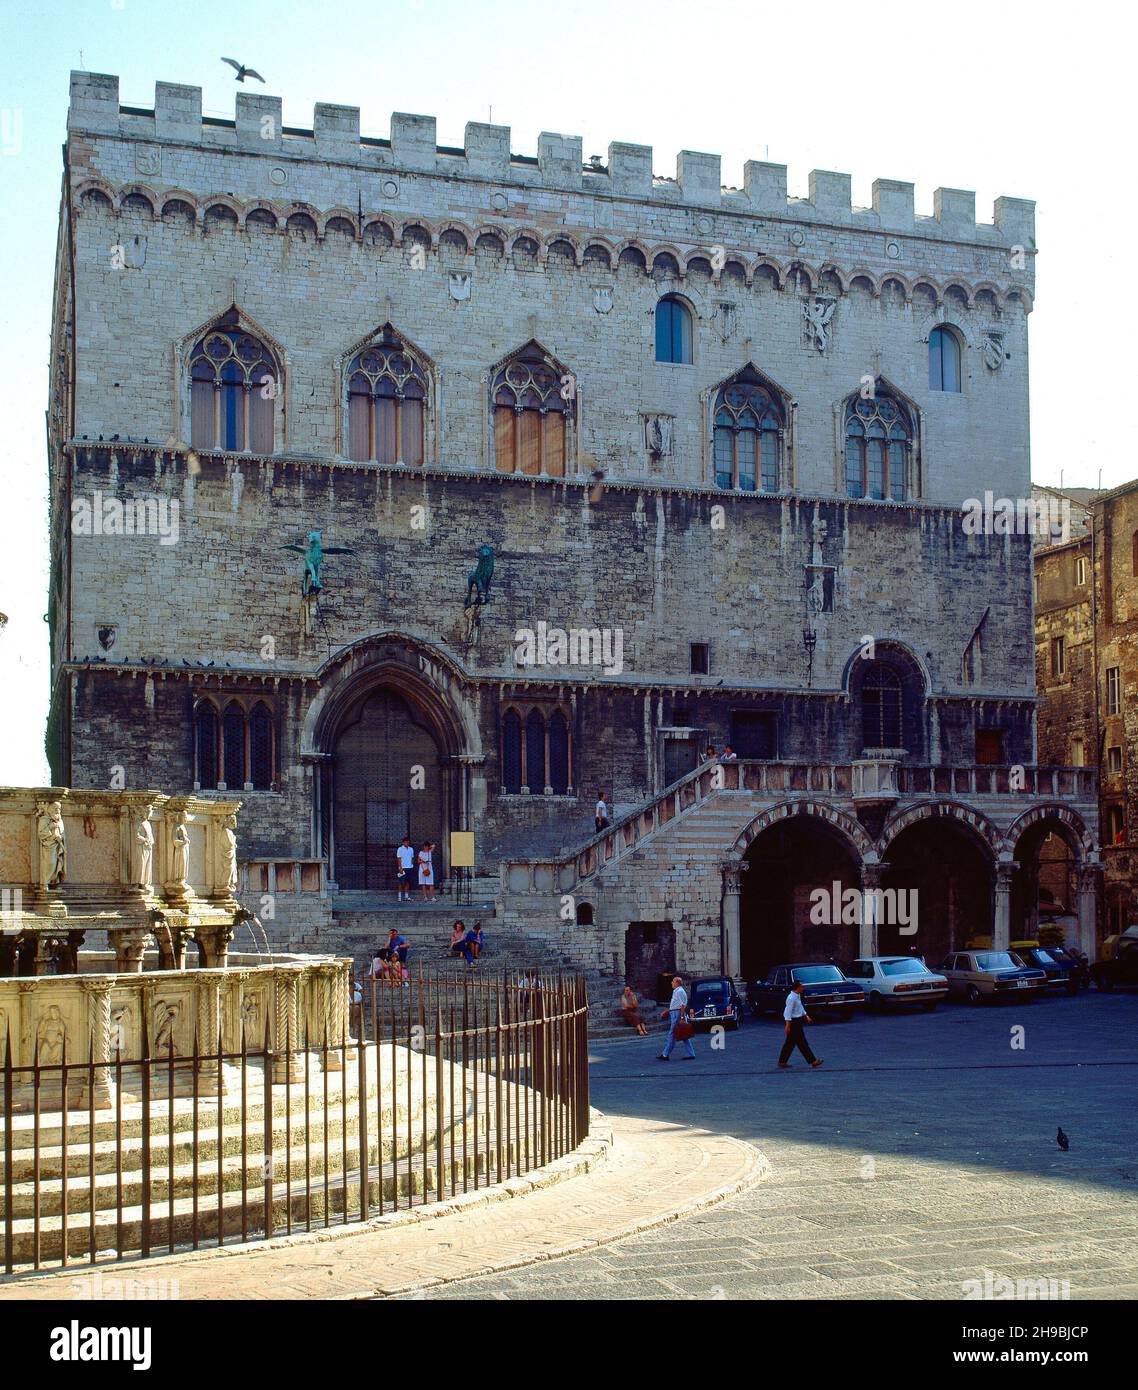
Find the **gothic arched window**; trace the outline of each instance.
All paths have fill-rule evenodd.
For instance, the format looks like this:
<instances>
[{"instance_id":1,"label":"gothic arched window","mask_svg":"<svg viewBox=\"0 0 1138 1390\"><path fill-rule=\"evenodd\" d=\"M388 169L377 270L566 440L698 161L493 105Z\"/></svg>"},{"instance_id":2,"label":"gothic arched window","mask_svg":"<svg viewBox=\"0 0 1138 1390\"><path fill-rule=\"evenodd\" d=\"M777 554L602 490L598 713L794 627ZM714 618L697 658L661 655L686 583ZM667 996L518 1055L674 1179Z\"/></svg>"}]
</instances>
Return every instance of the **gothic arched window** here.
<instances>
[{"instance_id":1,"label":"gothic arched window","mask_svg":"<svg viewBox=\"0 0 1138 1390\"><path fill-rule=\"evenodd\" d=\"M196 448L271 454L274 449L275 404L280 386L280 372L272 354L257 338L242 330L235 311L231 311L195 344L190 355L191 398L191 443Z\"/></svg>"},{"instance_id":2,"label":"gothic arched window","mask_svg":"<svg viewBox=\"0 0 1138 1390\"><path fill-rule=\"evenodd\" d=\"M502 721L502 736L500 756L501 772L501 784L506 792L516 794L520 792L521 786L521 719L515 710L508 710Z\"/></svg>"},{"instance_id":3,"label":"gothic arched window","mask_svg":"<svg viewBox=\"0 0 1138 1390\"><path fill-rule=\"evenodd\" d=\"M955 393L961 392L961 347L959 338L950 328L938 326L929 334L929 385L931 390Z\"/></svg>"},{"instance_id":4,"label":"gothic arched window","mask_svg":"<svg viewBox=\"0 0 1138 1390\"><path fill-rule=\"evenodd\" d=\"M666 296L659 301L656 308L656 361L665 363L692 364L692 318L690 310L682 301L672 296Z\"/></svg>"},{"instance_id":5,"label":"gothic arched window","mask_svg":"<svg viewBox=\"0 0 1138 1390\"><path fill-rule=\"evenodd\" d=\"M352 460L392 464L400 462L413 466L423 465L425 454L425 404L427 393L427 377L424 368L390 326L386 325L377 339L355 355L348 367L348 453Z\"/></svg>"},{"instance_id":6,"label":"gothic arched window","mask_svg":"<svg viewBox=\"0 0 1138 1390\"><path fill-rule=\"evenodd\" d=\"M218 719L216 707L210 701L204 701L196 707L194 716L195 782L200 788L215 789L219 780L218 771Z\"/></svg>"},{"instance_id":7,"label":"gothic arched window","mask_svg":"<svg viewBox=\"0 0 1138 1390\"><path fill-rule=\"evenodd\" d=\"M497 371L490 386L493 411L495 464L499 472L564 477L566 470L568 431L575 406L576 392L574 376L560 368L536 342L532 340Z\"/></svg>"},{"instance_id":8,"label":"gothic arched window","mask_svg":"<svg viewBox=\"0 0 1138 1390\"><path fill-rule=\"evenodd\" d=\"M907 494L907 481L915 431L908 411L898 399L879 386L870 398L855 396L847 403L845 421L845 476L847 497L905 501Z\"/></svg>"},{"instance_id":9,"label":"gothic arched window","mask_svg":"<svg viewBox=\"0 0 1138 1390\"><path fill-rule=\"evenodd\" d=\"M874 661L865 675L861 687L862 719L862 744L865 749L900 748L902 735L902 682L899 674L892 666L884 662Z\"/></svg>"},{"instance_id":10,"label":"gothic arched window","mask_svg":"<svg viewBox=\"0 0 1138 1390\"><path fill-rule=\"evenodd\" d=\"M512 707L502 716L500 754L500 780L503 791L510 794L519 794L524 786L531 795L568 795L571 789L572 764L571 735L568 717L562 708L534 705L524 712Z\"/></svg>"},{"instance_id":11,"label":"gothic arched window","mask_svg":"<svg viewBox=\"0 0 1138 1390\"><path fill-rule=\"evenodd\" d=\"M746 368L718 392L713 413L715 478L718 487L730 489L777 491L780 484L780 464L784 411L781 403L772 391L766 387L752 368Z\"/></svg>"}]
</instances>

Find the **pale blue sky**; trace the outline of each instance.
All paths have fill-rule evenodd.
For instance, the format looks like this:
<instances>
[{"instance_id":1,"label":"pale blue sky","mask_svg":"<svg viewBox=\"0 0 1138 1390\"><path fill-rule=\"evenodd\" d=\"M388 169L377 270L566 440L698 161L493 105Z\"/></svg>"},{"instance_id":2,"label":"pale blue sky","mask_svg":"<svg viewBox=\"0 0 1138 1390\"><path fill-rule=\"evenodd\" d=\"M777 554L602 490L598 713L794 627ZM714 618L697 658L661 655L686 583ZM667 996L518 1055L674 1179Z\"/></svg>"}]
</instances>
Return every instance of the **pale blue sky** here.
<instances>
[{"instance_id":1,"label":"pale blue sky","mask_svg":"<svg viewBox=\"0 0 1138 1390\"><path fill-rule=\"evenodd\" d=\"M0 0L4 39L0 60L0 403L8 447L0 487L0 512L12 526L0 583L0 608L10 619L0 636L0 784L42 783L48 778L42 747L47 700L45 411L52 277L70 69L119 74L123 104L152 107L155 79L201 85L205 112L232 118L236 83L221 54L255 66L283 101L286 124L309 128L317 100L359 105L364 134L386 135L392 110L435 115L441 144L461 145L467 119L512 125L514 152L535 154L539 130L583 135L586 158L617 139L653 145L656 172L672 175L680 148L721 153L724 183L740 185L746 158L786 162L790 194L804 196L812 167L852 173L855 204L868 205L876 176L915 181L918 212L931 212L935 186L974 188L982 221L999 194L1037 199L1038 299L1031 323L1034 476L1051 483L1117 485L1135 474L1122 408L1132 388L1120 348L1132 336L1117 321L1136 219L1135 182L1129 164L1132 39L1120 8L1096 3L1054 8L978 0L803 4L765 9L728 0L702 5L581 0L571 6L426 0L364 5L261 3L186 4L183 0Z\"/></svg>"}]
</instances>

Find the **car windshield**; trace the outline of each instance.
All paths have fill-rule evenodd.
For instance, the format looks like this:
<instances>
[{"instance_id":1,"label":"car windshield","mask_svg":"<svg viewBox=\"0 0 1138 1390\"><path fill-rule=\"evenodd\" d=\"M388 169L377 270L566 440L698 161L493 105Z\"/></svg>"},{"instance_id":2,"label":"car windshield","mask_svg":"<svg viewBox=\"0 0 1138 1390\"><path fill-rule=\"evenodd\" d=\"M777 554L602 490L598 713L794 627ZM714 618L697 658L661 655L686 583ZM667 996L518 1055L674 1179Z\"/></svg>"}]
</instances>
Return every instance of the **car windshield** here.
<instances>
[{"instance_id":1,"label":"car windshield","mask_svg":"<svg viewBox=\"0 0 1138 1390\"><path fill-rule=\"evenodd\" d=\"M882 971L886 976L912 974L922 974L929 973L926 966L921 961L914 959L890 960L882 963Z\"/></svg>"},{"instance_id":2,"label":"car windshield","mask_svg":"<svg viewBox=\"0 0 1138 1390\"><path fill-rule=\"evenodd\" d=\"M1017 968L1017 963L1008 952L982 952L975 955L977 970L988 970L1011 969Z\"/></svg>"},{"instance_id":3,"label":"car windshield","mask_svg":"<svg viewBox=\"0 0 1138 1390\"><path fill-rule=\"evenodd\" d=\"M838 967L827 965L797 967L791 972L794 979L803 983L835 982L840 981L844 978Z\"/></svg>"},{"instance_id":4,"label":"car windshield","mask_svg":"<svg viewBox=\"0 0 1138 1390\"><path fill-rule=\"evenodd\" d=\"M720 997L724 992L723 984L715 982L710 982L692 986L692 1001L702 998L709 999Z\"/></svg>"},{"instance_id":5,"label":"car windshield","mask_svg":"<svg viewBox=\"0 0 1138 1390\"><path fill-rule=\"evenodd\" d=\"M1054 961L1060 964L1071 964L1071 958L1064 948L1049 948L1041 953L1048 956Z\"/></svg>"}]
</instances>

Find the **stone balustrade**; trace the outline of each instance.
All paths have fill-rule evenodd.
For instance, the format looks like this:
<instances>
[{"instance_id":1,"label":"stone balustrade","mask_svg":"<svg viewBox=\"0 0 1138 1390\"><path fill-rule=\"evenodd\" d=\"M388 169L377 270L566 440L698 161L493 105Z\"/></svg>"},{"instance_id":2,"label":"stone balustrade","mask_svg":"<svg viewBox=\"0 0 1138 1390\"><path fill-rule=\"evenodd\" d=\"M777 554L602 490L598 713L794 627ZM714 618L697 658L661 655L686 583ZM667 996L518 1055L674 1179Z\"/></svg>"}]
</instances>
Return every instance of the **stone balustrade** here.
<instances>
[{"instance_id":1,"label":"stone balustrade","mask_svg":"<svg viewBox=\"0 0 1138 1390\"><path fill-rule=\"evenodd\" d=\"M727 764L707 762L664 790L650 802L623 816L570 854L509 860L500 865L501 887L505 894L542 894L570 892L579 883L633 852L646 838L713 795L744 792L779 800L813 794L856 801L938 797L1023 799L1029 797L1094 805L1097 799L1097 769L1092 767L1050 767L991 765L944 766L906 763L890 758L868 758L844 764L741 760Z\"/></svg>"},{"instance_id":2,"label":"stone balustrade","mask_svg":"<svg viewBox=\"0 0 1138 1390\"><path fill-rule=\"evenodd\" d=\"M328 895L326 860L265 857L258 857L242 861L239 865L239 879L238 896L245 898L258 895L283 893L313 895L325 899Z\"/></svg>"}]
</instances>

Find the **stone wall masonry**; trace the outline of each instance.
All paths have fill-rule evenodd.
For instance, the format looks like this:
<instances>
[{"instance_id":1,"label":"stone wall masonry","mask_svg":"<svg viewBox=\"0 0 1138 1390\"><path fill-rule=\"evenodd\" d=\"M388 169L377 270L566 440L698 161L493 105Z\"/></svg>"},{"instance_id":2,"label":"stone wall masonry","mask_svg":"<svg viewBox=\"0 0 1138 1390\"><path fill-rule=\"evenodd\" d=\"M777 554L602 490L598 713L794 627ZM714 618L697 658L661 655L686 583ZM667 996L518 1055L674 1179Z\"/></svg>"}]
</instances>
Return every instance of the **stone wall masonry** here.
<instances>
[{"instance_id":1,"label":"stone wall masonry","mask_svg":"<svg viewBox=\"0 0 1138 1390\"><path fill-rule=\"evenodd\" d=\"M76 218L77 329L76 433L88 437L189 438L189 406L184 357L204 327L236 302L250 325L280 349L284 370L276 443L287 453L331 459L347 454L343 368L352 348L388 321L436 367L427 424L429 456L452 470L493 466L487 374L503 358L534 337L577 381L575 457L583 474L599 463L611 477L704 484L711 480L709 400L717 386L752 361L788 402L783 484L807 492L841 492L840 404L870 376L891 382L920 412L921 496L956 506L990 488L1011 498L1027 494L1027 324L1023 303L998 301L991 289L919 287L856 277L847 256L831 272L787 265L755 274L727 266L720 277L694 267L681 277L625 265L579 265L556 253L543 260L474 252L474 229L460 233L467 252L428 247L417 270L411 233L390 247L337 232L287 231L206 219L200 227L129 205L119 212L79 196ZM692 365L655 362L654 307L664 293L678 293L695 315ZM928 389L928 332L942 321L954 325L963 343L964 381L959 394ZM837 298L831 338L823 353L805 341L804 308L816 293ZM674 421L670 453L649 455L642 417L661 413ZM989 332L999 333L1004 357L995 371L983 362ZM463 300L452 297L454 275L465 276ZM612 310L598 312L595 296L611 293Z\"/></svg>"},{"instance_id":2,"label":"stone wall masonry","mask_svg":"<svg viewBox=\"0 0 1138 1390\"><path fill-rule=\"evenodd\" d=\"M573 484L505 478L487 479L393 469L325 469L293 462L207 458L193 477L183 460L125 448L79 450L73 475L75 495L130 495L147 489L182 502L179 543L167 546L153 537L73 536L74 660L98 658L97 627L119 624L112 660L210 661L266 677L315 673L335 653L372 634L396 631L430 642L466 673L507 681L643 683L711 689L719 682L793 692L806 676L801 630L807 618L806 579L816 520L827 525L822 559L835 570L833 613L818 613L813 688L838 692L864 635L903 644L928 666L932 692L1032 697L1032 645L1021 617L1029 602L1030 546L1028 537L964 535L956 512L893 504L607 488L596 506ZM621 632L623 671L518 664L516 632L540 624ZM317 630L306 636L301 619L300 557L286 545L323 526L325 544L348 545L353 553L327 557ZM462 609L467 572L482 541L495 548L496 567L478 644L467 647ZM960 660L986 608L983 679L965 684ZM711 641L711 676L689 678L689 643ZM260 657L266 636L276 644L272 660ZM415 507L423 508L424 529L414 527Z\"/></svg>"}]
</instances>

